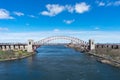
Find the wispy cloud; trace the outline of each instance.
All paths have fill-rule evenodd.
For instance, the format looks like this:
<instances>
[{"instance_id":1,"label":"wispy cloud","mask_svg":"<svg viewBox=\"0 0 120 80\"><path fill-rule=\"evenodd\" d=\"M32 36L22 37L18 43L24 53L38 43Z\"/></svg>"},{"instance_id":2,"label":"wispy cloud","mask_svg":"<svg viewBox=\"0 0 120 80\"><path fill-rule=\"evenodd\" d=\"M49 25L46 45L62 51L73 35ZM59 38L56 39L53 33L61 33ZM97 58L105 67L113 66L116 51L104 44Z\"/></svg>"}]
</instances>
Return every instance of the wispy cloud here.
<instances>
[{"instance_id":1,"label":"wispy cloud","mask_svg":"<svg viewBox=\"0 0 120 80\"><path fill-rule=\"evenodd\" d=\"M68 12L73 13L75 9L74 10L74 6L68 5L65 6L66 10L68 10Z\"/></svg>"},{"instance_id":2,"label":"wispy cloud","mask_svg":"<svg viewBox=\"0 0 120 80\"><path fill-rule=\"evenodd\" d=\"M116 6L120 6L120 0L118 1L116 1L112 4Z\"/></svg>"},{"instance_id":3,"label":"wispy cloud","mask_svg":"<svg viewBox=\"0 0 120 80\"><path fill-rule=\"evenodd\" d=\"M63 20L64 23L69 24L73 23L75 20L74 19L72 20Z\"/></svg>"},{"instance_id":4,"label":"wispy cloud","mask_svg":"<svg viewBox=\"0 0 120 80\"><path fill-rule=\"evenodd\" d=\"M96 30L97 30L101 29L98 27L93 28Z\"/></svg>"},{"instance_id":5,"label":"wispy cloud","mask_svg":"<svg viewBox=\"0 0 120 80\"><path fill-rule=\"evenodd\" d=\"M0 31L8 31L9 29L5 27L0 27Z\"/></svg>"},{"instance_id":6,"label":"wispy cloud","mask_svg":"<svg viewBox=\"0 0 120 80\"><path fill-rule=\"evenodd\" d=\"M24 13L20 12L12 12L16 15L19 16L24 16Z\"/></svg>"},{"instance_id":7,"label":"wispy cloud","mask_svg":"<svg viewBox=\"0 0 120 80\"><path fill-rule=\"evenodd\" d=\"M105 5L107 6L120 6L120 0L119 1L109 2Z\"/></svg>"},{"instance_id":8,"label":"wispy cloud","mask_svg":"<svg viewBox=\"0 0 120 80\"><path fill-rule=\"evenodd\" d=\"M95 2L99 5L97 6L120 6L120 0L116 0L118 1L103 1L105 2L101 1L103 2L99 1L97 1Z\"/></svg>"},{"instance_id":9,"label":"wispy cloud","mask_svg":"<svg viewBox=\"0 0 120 80\"><path fill-rule=\"evenodd\" d=\"M28 17L34 18L38 18L36 16L32 15L28 15Z\"/></svg>"},{"instance_id":10,"label":"wispy cloud","mask_svg":"<svg viewBox=\"0 0 120 80\"><path fill-rule=\"evenodd\" d=\"M54 29L53 32L59 32L61 30L57 29Z\"/></svg>"},{"instance_id":11,"label":"wispy cloud","mask_svg":"<svg viewBox=\"0 0 120 80\"><path fill-rule=\"evenodd\" d=\"M105 6L105 3L104 2L100 2L99 1L98 6Z\"/></svg>"},{"instance_id":12,"label":"wispy cloud","mask_svg":"<svg viewBox=\"0 0 120 80\"><path fill-rule=\"evenodd\" d=\"M29 39L32 39L36 41L40 40L47 37L60 35L69 36L76 37L82 40L87 41L90 39L94 39L96 43L120 43L120 38L119 36L120 32L114 31L59 31L58 29L58 32L54 32L57 31L57 28L55 31L51 31L37 32L32 32L16 33L2 33L1 31L0 36L0 42L9 42L7 41L12 42L25 42Z\"/></svg>"},{"instance_id":13,"label":"wispy cloud","mask_svg":"<svg viewBox=\"0 0 120 80\"><path fill-rule=\"evenodd\" d=\"M5 9L0 9L0 19L14 19L11 15L10 17L10 12Z\"/></svg>"}]
</instances>

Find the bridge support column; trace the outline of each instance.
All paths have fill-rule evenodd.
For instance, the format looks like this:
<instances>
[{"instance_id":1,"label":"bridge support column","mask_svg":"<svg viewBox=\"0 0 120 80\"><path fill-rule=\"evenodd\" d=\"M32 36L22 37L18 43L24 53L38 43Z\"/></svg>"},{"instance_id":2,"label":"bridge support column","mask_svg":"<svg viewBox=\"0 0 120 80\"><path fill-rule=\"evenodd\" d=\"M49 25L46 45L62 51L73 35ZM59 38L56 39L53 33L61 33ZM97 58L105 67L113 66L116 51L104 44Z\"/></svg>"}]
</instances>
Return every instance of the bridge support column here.
<instances>
[{"instance_id":1,"label":"bridge support column","mask_svg":"<svg viewBox=\"0 0 120 80\"><path fill-rule=\"evenodd\" d=\"M27 51L28 52L33 52L33 40L29 39L31 40L28 40Z\"/></svg>"},{"instance_id":2,"label":"bridge support column","mask_svg":"<svg viewBox=\"0 0 120 80\"><path fill-rule=\"evenodd\" d=\"M2 50L5 51L6 50L4 45L2 45Z\"/></svg>"},{"instance_id":3,"label":"bridge support column","mask_svg":"<svg viewBox=\"0 0 120 80\"><path fill-rule=\"evenodd\" d=\"M7 44L6 49L7 50L9 50L9 46Z\"/></svg>"},{"instance_id":4,"label":"bridge support column","mask_svg":"<svg viewBox=\"0 0 120 80\"><path fill-rule=\"evenodd\" d=\"M89 42L89 49L91 50L95 50L95 45L94 40L90 39Z\"/></svg>"},{"instance_id":5,"label":"bridge support column","mask_svg":"<svg viewBox=\"0 0 120 80\"><path fill-rule=\"evenodd\" d=\"M14 50L14 46L12 44L10 47L11 50Z\"/></svg>"}]
</instances>

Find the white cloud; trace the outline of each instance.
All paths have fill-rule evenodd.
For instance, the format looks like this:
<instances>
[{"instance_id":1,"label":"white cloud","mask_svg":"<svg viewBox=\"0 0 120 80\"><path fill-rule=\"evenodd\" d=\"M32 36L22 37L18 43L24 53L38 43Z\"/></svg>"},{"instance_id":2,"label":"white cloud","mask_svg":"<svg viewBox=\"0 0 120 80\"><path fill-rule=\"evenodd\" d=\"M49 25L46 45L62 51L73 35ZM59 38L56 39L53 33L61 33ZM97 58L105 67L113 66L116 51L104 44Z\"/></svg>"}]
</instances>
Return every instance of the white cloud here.
<instances>
[{"instance_id":1,"label":"white cloud","mask_svg":"<svg viewBox=\"0 0 120 80\"><path fill-rule=\"evenodd\" d=\"M8 31L9 29L5 27L0 27L0 31Z\"/></svg>"},{"instance_id":2,"label":"white cloud","mask_svg":"<svg viewBox=\"0 0 120 80\"><path fill-rule=\"evenodd\" d=\"M99 30L100 28L99 27L95 27L95 30Z\"/></svg>"},{"instance_id":3,"label":"white cloud","mask_svg":"<svg viewBox=\"0 0 120 80\"><path fill-rule=\"evenodd\" d=\"M75 10L76 12L81 14L82 13L87 12L85 11L89 11L90 7L90 5L88 5L84 2L80 3L77 3L75 6Z\"/></svg>"},{"instance_id":4,"label":"white cloud","mask_svg":"<svg viewBox=\"0 0 120 80\"><path fill-rule=\"evenodd\" d=\"M14 19L11 15L10 17L10 12L5 9L0 9L0 19Z\"/></svg>"},{"instance_id":5,"label":"white cloud","mask_svg":"<svg viewBox=\"0 0 120 80\"><path fill-rule=\"evenodd\" d=\"M68 12L73 13L75 9L74 10L74 6L68 5L65 6L66 10L68 10Z\"/></svg>"},{"instance_id":6,"label":"white cloud","mask_svg":"<svg viewBox=\"0 0 120 80\"><path fill-rule=\"evenodd\" d=\"M44 11L40 13L43 15L50 16L54 16L62 12L62 10L63 12L65 8L63 7L65 6L61 6L58 4L47 4L46 7L48 11Z\"/></svg>"},{"instance_id":7,"label":"white cloud","mask_svg":"<svg viewBox=\"0 0 120 80\"><path fill-rule=\"evenodd\" d=\"M95 3L99 6L106 6L106 3L102 1L102 2L97 0Z\"/></svg>"},{"instance_id":8,"label":"white cloud","mask_svg":"<svg viewBox=\"0 0 120 80\"><path fill-rule=\"evenodd\" d=\"M15 15L20 16L24 16L24 13L20 12L14 12Z\"/></svg>"},{"instance_id":9,"label":"white cloud","mask_svg":"<svg viewBox=\"0 0 120 80\"><path fill-rule=\"evenodd\" d=\"M106 6L112 6L113 4L113 2L110 2L105 5Z\"/></svg>"},{"instance_id":10,"label":"white cloud","mask_svg":"<svg viewBox=\"0 0 120 80\"><path fill-rule=\"evenodd\" d=\"M97 1L95 2L99 5L97 6L120 6L120 0L116 0L118 1L111 1L103 2Z\"/></svg>"},{"instance_id":11,"label":"white cloud","mask_svg":"<svg viewBox=\"0 0 120 80\"><path fill-rule=\"evenodd\" d=\"M63 20L64 23L69 24L73 23L75 20L74 19L72 20Z\"/></svg>"},{"instance_id":12,"label":"white cloud","mask_svg":"<svg viewBox=\"0 0 120 80\"><path fill-rule=\"evenodd\" d=\"M105 6L105 3L103 2L99 2L99 4L97 5L101 6Z\"/></svg>"},{"instance_id":13,"label":"white cloud","mask_svg":"<svg viewBox=\"0 0 120 80\"><path fill-rule=\"evenodd\" d=\"M108 2L106 6L120 6L120 0L112 2Z\"/></svg>"},{"instance_id":14,"label":"white cloud","mask_svg":"<svg viewBox=\"0 0 120 80\"><path fill-rule=\"evenodd\" d=\"M32 18L36 18L36 16L32 15L27 15Z\"/></svg>"},{"instance_id":15,"label":"white cloud","mask_svg":"<svg viewBox=\"0 0 120 80\"><path fill-rule=\"evenodd\" d=\"M61 30L57 29L52 30L55 32L59 32Z\"/></svg>"},{"instance_id":16,"label":"white cloud","mask_svg":"<svg viewBox=\"0 0 120 80\"><path fill-rule=\"evenodd\" d=\"M48 4L46 5L47 11L42 11L40 14L47 16L55 16L60 13L64 11L69 11L67 12L73 13L75 10L77 13L81 13L80 14L85 12L88 11L89 11L90 7L90 5L88 5L84 2L80 3L76 3L78 4L71 6L73 5L66 5L62 6L64 5L54 4Z\"/></svg>"},{"instance_id":17,"label":"white cloud","mask_svg":"<svg viewBox=\"0 0 120 80\"><path fill-rule=\"evenodd\" d=\"M119 1L115 1L113 5L116 6L120 6L120 0Z\"/></svg>"}]
</instances>

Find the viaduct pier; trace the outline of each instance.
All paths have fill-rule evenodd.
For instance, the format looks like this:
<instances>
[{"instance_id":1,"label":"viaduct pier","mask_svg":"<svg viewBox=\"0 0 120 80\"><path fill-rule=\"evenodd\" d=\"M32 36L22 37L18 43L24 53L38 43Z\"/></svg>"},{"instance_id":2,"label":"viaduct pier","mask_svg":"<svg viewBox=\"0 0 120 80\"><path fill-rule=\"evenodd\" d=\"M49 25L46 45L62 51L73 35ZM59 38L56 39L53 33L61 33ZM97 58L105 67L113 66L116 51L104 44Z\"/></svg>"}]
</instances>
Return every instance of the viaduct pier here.
<instances>
[{"instance_id":1,"label":"viaduct pier","mask_svg":"<svg viewBox=\"0 0 120 80\"><path fill-rule=\"evenodd\" d=\"M67 40L71 43L67 43L67 46L78 50L79 51L89 53L91 55L98 57L99 61L105 63L110 64L114 66L120 67L120 44L95 44L94 40L90 39L89 41L88 39L88 42L82 40L78 38L66 36L53 36L49 37L42 39L38 41L35 41L31 39L28 40L27 43L0 43L0 50L3 51L12 50L17 51L21 50L23 51L27 51L29 53L34 53L37 49L39 47L45 45L53 45L49 42L56 40L62 39L63 41ZM57 43L55 43L58 45L61 45Z\"/></svg>"},{"instance_id":2,"label":"viaduct pier","mask_svg":"<svg viewBox=\"0 0 120 80\"><path fill-rule=\"evenodd\" d=\"M82 40L78 38L66 36L52 36L50 37L49 37L42 39L38 41L33 42L35 41L31 39L29 39L27 43L0 43L0 50L6 51L7 50L21 50L29 52L33 52L39 47L43 45L46 45L51 44L49 42L60 39L65 40L66 40L70 41L71 47L73 45L74 48L74 45L78 46L80 49L87 50L89 51L101 48L105 48L116 49L120 49L120 44L95 44L93 39L92 41L91 39L87 42Z\"/></svg>"},{"instance_id":3,"label":"viaduct pier","mask_svg":"<svg viewBox=\"0 0 120 80\"><path fill-rule=\"evenodd\" d=\"M49 37L42 39L38 41L33 42L35 41L31 39L29 39L27 43L0 43L0 50L6 51L7 50L21 50L29 52L33 52L39 47L43 45L47 45L51 43L48 43L55 40L63 39L61 40L66 40L70 41L71 44L74 44L78 46L82 49L94 50L95 49L95 45L94 40L90 40L87 42L84 41L78 38L66 36L53 36Z\"/></svg>"}]
</instances>

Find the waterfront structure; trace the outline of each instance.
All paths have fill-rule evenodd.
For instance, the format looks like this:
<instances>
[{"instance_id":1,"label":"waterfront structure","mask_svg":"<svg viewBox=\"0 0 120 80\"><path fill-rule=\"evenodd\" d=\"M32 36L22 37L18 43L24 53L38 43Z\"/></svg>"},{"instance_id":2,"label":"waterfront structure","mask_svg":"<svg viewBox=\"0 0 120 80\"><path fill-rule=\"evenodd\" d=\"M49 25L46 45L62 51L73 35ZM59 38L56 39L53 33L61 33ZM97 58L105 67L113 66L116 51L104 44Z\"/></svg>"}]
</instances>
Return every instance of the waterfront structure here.
<instances>
[{"instance_id":1,"label":"waterfront structure","mask_svg":"<svg viewBox=\"0 0 120 80\"><path fill-rule=\"evenodd\" d=\"M0 43L0 50L4 50L2 51L9 50L26 50L28 52L33 52L39 47L43 45L48 45L50 41L58 40L61 39L70 41L71 44L75 44L75 45L80 47L82 49L94 50L95 49L95 45L94 40L91 40L90 38L89 42L84 41L78 38L66 36L53 36L49 37L42 39L38 41L33 42L35 41L31 39L29 39L27 43Z\"/></svg>"}]
</instances>

